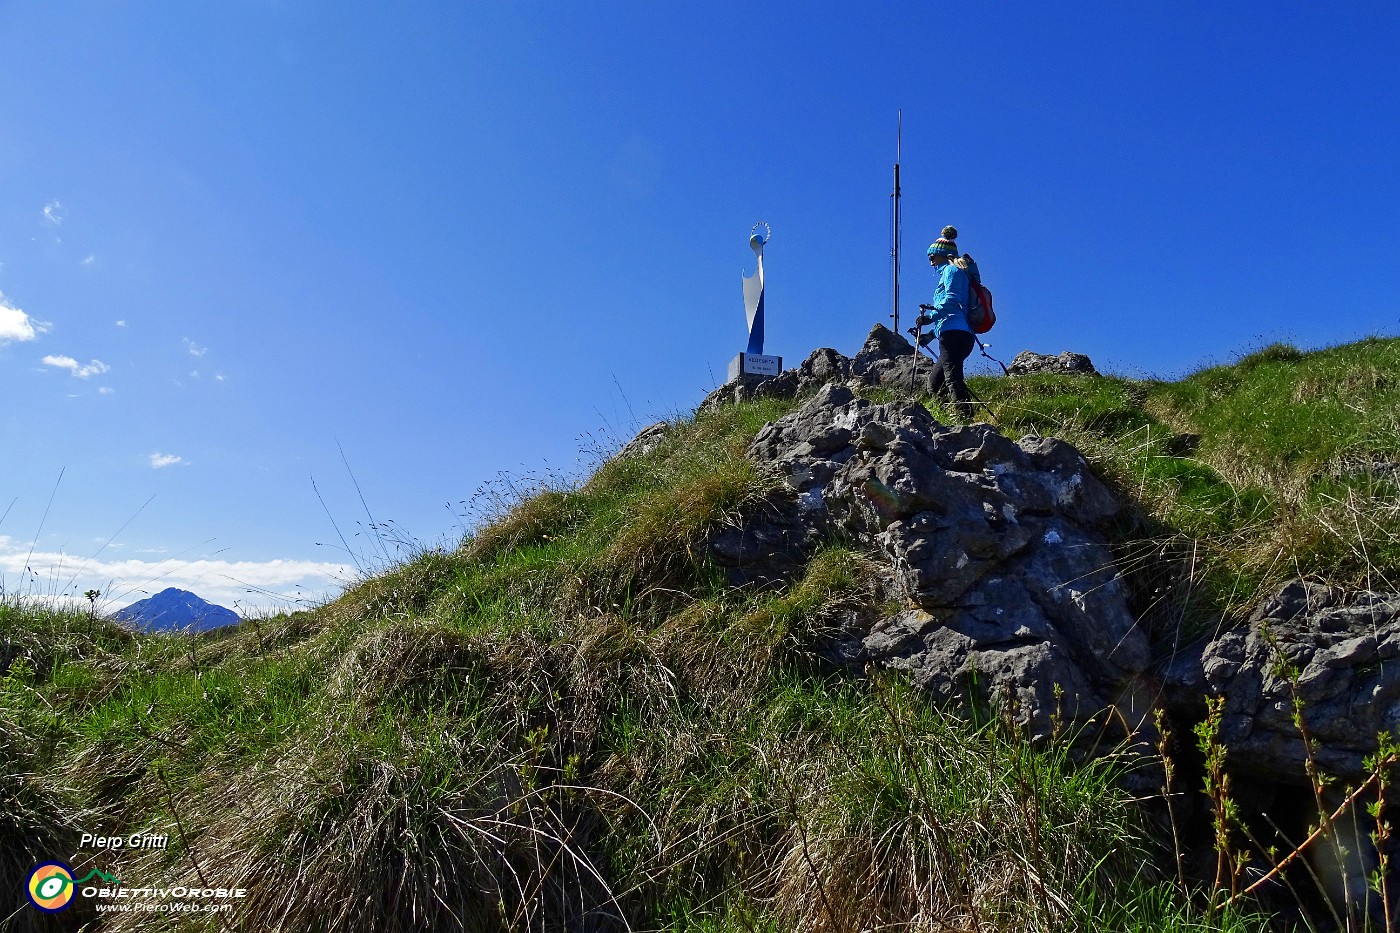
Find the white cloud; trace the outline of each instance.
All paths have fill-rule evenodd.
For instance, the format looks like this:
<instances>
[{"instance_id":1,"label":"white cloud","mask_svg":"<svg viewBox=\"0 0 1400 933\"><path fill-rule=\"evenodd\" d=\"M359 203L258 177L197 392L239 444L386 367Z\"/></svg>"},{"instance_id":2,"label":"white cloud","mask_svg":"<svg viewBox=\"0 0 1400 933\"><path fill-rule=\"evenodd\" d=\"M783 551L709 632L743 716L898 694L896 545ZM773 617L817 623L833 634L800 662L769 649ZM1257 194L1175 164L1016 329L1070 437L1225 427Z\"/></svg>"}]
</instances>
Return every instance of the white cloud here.
<instances>
[{"instance_id":1,"label":"white cloud","mask_svg":"<svg viewBox=\"0 0 1400 933\"><path fill-rule=\"evenodd\" d=\"M59 201L55 199L45 205L42 212L46 221L56 226L61 225L64 219L63 207Z\"/></svg>"},{"instance_id":2,"label":"white cloud","mask_svg":"<svg viewBox=\"0 0 1400 933\"><path fill-rule=\"evenodd\" d=\"M187 465L187 462L181 456L170 454L164 454L159 452L151 453L149 458L150 466L154 469L162 469L174 465Z\"/></svg>"},{"instance_id":3,"label":"white cloud","mask_svg":"<svg viewBox=\"0 0 1400 933\"><path fill-rule=\"evenodd\" d=\"M114 325L121 328L126 328L128 323L124 320L117 320Z\"/></svg>"},{"instance_id":4,"label":"white cloud","mask_svg":"<svg viewBox=\"0 0 1400 933\"><path fill-rule=\"evenodd\" d=\"M86 266L92 266L96 262L96 258L95 254L90 254L81 261L81 265Z\"/></svg>"},{"instance_id":5,"label":"white cloud","mask_svg":"<svg viewBox=\"0 0 1400 933\"><path fill-rule=\"evenodd\" d=\"M46 355L41 361L44 365L67 370L76 378L87 379L94 375L100 375L109 371L110 367L101 361L94 359L85 365L79 363L75 358L64 356Z\"/></svg>"},{"instance_id":6,"label":"white cloud","mask_svg":"<svg viewBox=\"0 0 1400 933\"><path fill-rule=\"evenodd\" d=\"M49 328L48 323L36 321L21 309L11 305L0 292L0 345L12 342L22 342L32 340L39 334L45 333Z\"/></svg>"},{"instance_id":7,"label":"white cloud","mask_svg":"<svg viewBox=\"0 0 1400 933\"><path fill-rule=\"evenodd\" d=\"M198 346L195 342L188 338L183 338L184 345L189 354L196 357L203 357L208 351L206 347Z\"/></svg>"},{"instance_id":8,"label":"white cloud","mask_svg":"<svg viewBox=\"0 0 1400 933\"><path fill-rule=\"evenodd\" d=\"M102 395L110 395L115 393L115 390L110 387L104 386L99 388L98 392Z\"/></svg>"},{"instance_id":9,"label":"white cloud","mask_svg":"<svg viewBox=\"0 0 1400 933\"><path fill-rule=\"evenodd\" d=\"M99 611L110 612L171 586L188 590L211 602L231 608L244 614L305 607L331 597L357 578L354 567L334 563L284 559L258 561L121 559L87 561L72 554L35 551L31 556L29 545L0 536L0 584L7 595L26 596L86 609L89 603L81 595L90 588L100 590Z\"/></svg>"},{"instance_id":10,"label":"white cloud","mask_svg":"<svg viewBox=\"0 0 1400 933\"><path fill-rule=\"evenodd\" d=\"M221 371L220 373L216 373L215 377L214 377L216 381L221 382L227 381L225 376Z\"/></svg>"}]
</instances>

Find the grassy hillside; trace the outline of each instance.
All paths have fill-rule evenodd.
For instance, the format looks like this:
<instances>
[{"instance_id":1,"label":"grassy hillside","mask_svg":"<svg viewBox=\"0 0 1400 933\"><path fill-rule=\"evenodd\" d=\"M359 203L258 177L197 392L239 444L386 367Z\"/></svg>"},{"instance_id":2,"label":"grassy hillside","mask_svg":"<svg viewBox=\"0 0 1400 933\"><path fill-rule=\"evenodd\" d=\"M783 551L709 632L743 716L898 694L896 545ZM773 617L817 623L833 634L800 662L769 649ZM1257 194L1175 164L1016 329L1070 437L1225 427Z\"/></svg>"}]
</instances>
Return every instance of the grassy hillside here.
<instances>
[{"instance_id":1,"label":"grassy hillside","mask_svg":"<svg viewBox=\"0 0 1400 933\"><path fill-rule=\"evenodd\" d=\"M450 553L431 551L360 584L327 606L194 637L135 636L98 619L0 603L0 890L12 897L35 862L73 853L80 833L169 832L169 849L94 854L74 868L98 867L136 885L192 876L249 891L230 915L104 915L97 929L848 930L901 926L939 930L1257 930L1271 904L1219 910L1205 873L1177 864L1163 810L1135 798L1123 773L1142 764L1116 754L1078 764L1063 746L1031 747L994 711L940 711L898 677L845 671L822 657L823 636L846 614L888 612L874 564L848 542L828 541L791 586L762 592L730 588L702 545L707 530L761 506L772 482L742 455L748 438L795 403L737 405L679 425L650 454L608 462L578 488L542 490L514 504ZM973 386L1012 436L1031 430L1070 438L1136 507L1119 530L1118 550L1160 638L1244 612L1261 588L1301 572L1381 586L1396 578L1398 477L1400 342L1375 340L1306 355L1278 346L1174 383L1068 377L975 380ZM95 915L43 917L20 901L0 912L11 929L64 929Z\"/></svg>"},{"instance_id":2,"label":"grassy hillside","mask_svg":"<svg viewBox=\"0 0 1400 933\"><path fill-rule=\"evenodd\" d=\"M1174 382L1056 376L971 380L972 389L991 407L1009 435L1033 431L1064 437L1077 444L1116 487L1139 503L1138 528L1123 531L1128 553L1159 564L1159 555L1191 552L1193 602L1204 600L1211 614L1244 612L1258 592L1294 576L1314 575L1339 583L1393 590L1400 571L1400 340L1371 339L1306 354L1286 345L1271 345L1230 365L1211 367Z\"/></svg>"}]
</instances>

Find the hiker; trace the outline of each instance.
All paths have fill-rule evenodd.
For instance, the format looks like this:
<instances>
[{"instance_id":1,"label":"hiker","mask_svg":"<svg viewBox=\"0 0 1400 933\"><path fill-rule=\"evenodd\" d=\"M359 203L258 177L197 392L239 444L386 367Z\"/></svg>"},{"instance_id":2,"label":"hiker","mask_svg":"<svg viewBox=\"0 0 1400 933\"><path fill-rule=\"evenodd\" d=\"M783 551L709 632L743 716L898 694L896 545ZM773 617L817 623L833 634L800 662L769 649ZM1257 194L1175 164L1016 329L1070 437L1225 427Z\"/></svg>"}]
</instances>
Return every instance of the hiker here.
<instances>
[{"instance_id":1,"label":"hiker","mask_svg":"<svg viewBox=\"0 0 1400 933\"><path fill-rule=\"evenodd\" d=\"M972 421L976 409L964 380L963 367L975 344L975 338L967 317L969 302L969 273L976 274L976 268L970 257L961 257L955 241L957 230L952 226L944 226L940 236L928 249L929 264L938 272L938 282L931 305L921 306L926 312L919 319L920 326L931 326L931 335L919 341L923 345L937 338L939 346L939 355L933 374L931 386L934 396L946 401L950 391L958 412L965 420Z\"/></svg>"}]
</instances>

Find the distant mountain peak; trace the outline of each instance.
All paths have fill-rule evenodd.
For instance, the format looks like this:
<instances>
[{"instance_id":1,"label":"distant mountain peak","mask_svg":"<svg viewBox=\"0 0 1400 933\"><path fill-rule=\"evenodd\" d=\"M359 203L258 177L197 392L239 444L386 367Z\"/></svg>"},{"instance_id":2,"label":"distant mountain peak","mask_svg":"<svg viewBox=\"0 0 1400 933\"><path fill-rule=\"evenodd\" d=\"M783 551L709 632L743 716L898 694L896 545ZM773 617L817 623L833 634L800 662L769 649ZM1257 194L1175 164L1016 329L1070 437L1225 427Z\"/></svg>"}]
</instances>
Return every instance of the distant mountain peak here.
<instances>
[{"instance_id":1,"label":"distant mountain peak","mask_svg":"<svg viewBox=\"0 0 1400 933\"><path fill-rule=\"evenodd\" d=\"M113 618L147 632L191 631L203 632L242 621L237 613L225 607L208 602L194 593L171 586L152 596L134 603L114 613Z\"/></svg>"}]
</instances>

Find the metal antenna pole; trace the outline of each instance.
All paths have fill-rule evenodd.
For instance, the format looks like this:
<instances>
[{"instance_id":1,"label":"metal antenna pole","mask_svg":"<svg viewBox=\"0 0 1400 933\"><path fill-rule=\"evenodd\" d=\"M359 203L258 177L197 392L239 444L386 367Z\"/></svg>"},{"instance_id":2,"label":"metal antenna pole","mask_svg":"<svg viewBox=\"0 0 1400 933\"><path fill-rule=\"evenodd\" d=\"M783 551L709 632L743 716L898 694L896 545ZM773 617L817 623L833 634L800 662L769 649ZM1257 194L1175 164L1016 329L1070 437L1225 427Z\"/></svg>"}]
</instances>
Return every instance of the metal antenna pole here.
<instances>
[{"instance_id":1,"label":"metal antenna pole","mask_svg":"<svg viewBox=\"0 0 1400 933\"><path fill-rule=\"evenodd\" d=\"M897 112L897 134L896 157L893 173L892 212L892 236L893 300L892 315L894 333L899 334L899 285L900 263L900 221L901 217L900 198L900 163L902 136L902 109Z\"/></svg>"},{"instance_id":2,"label":"metal antenna pole","mask_svg":"<svg viewBox=\"0 0 1400 933\"><path fill-rule=\"evenodd\" d=\"M900 248L901 247L900 164L902 152L902 108L897 113L896 158L894 167L892 238L893 294L893 307L891 316L893 320L895 334L899 334L899 296ZM920 335L916 325L911 370L911 393L916 392L919 362L919 343Z\"/></svg>"}]
</instances>

